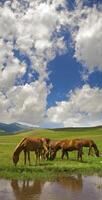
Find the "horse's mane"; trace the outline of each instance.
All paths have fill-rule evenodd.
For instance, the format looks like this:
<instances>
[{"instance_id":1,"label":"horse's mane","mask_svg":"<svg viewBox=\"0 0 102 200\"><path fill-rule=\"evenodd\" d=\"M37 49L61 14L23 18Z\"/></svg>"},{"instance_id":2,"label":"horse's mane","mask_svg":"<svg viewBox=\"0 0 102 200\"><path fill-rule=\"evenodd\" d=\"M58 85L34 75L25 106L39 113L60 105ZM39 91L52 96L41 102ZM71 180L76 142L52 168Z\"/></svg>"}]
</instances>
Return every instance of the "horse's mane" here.
<instances>
[{"instance_id":1,"label":"horse's mane","mask_svg":"<svg viewBox=\"0 0 102 200\"><path fill-rule=\"evenodd\" d=\"M21 147L23 143L27 138L23 138L18 144L15 149L14 152L15 154L17 150Z\"/></svg>"}]
</instances>

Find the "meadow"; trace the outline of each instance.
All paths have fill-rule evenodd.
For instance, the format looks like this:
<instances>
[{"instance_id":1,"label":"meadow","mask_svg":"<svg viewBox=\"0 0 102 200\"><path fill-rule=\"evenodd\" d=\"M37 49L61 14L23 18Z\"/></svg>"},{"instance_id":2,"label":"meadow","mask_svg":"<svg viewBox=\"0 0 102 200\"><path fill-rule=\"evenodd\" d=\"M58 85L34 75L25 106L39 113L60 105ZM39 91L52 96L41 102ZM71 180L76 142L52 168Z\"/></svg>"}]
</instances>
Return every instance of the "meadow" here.
<instances>
[{"instance_id":1,"label":"meadow","mask_svg":"<svg viewBox=\"0 0 102 200\"><path fill-rule=\"evenodd\" d=\"M44 130L37 129L10 135L2 133L0 135L0 178L21 179L54 179L60 176L61 175L66 176L69 174L85 174L83 175L96 174L102 176L102 127L95 127L93 128L77 128L73 129L71 128L67 129L49 130L48 129ZM12 155L14 150L16 146L23 138L28 136L35 137L47 137L53 140L69 139L76 138L86 138L93 139L97 145L100 152L100 157L92 156L88 156L88 148L84 148L83 162L80 162L76 160L77 155L76 151L70 152L69 155L69 159L68 161L65 157L63 161L61 159L61 151L58 152L57 155L56 159L53 161L41 161L41 164L38 166L35 165L35 157L34 152L31 152L31 166L29 166L28 163L25 167L24 163L24 158L23 151L20 155L20 159L18 165L15 167L12 161Z\"/></svg>"}]
</instances>

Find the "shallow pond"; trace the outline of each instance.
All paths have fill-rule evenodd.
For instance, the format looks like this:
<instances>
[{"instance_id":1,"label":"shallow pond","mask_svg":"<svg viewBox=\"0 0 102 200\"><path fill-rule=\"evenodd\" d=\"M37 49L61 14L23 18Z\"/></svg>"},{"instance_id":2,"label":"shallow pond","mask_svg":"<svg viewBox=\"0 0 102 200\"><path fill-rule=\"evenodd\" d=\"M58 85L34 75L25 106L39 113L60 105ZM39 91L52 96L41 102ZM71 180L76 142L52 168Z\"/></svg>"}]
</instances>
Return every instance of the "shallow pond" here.
<instances>
[{"instance_id":1,"label":"shallow pond","mask_svg":"<svg viewBox=\"0 0 102 200\"><path fill-rule=\"evenodd\" d=\"M27 181L10 180L0 179L0 200L87 200L102 200L102 177L92 176L85 176L78 175L74 176L69 176L65 178L64 177L60 177L58 180L54 181Z\"/></svg>"}]
</instances>

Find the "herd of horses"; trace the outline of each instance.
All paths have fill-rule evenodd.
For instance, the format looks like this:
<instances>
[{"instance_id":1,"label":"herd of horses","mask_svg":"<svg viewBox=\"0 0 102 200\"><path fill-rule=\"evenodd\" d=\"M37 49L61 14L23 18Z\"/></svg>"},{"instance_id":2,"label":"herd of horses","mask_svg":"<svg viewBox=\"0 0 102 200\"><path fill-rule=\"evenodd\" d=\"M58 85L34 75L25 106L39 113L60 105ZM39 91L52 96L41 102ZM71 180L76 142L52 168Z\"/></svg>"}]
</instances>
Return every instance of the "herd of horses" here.
<instances>
[{"instance_id":1,"label":"herd of horses","mask_svg":"<svg viewBox=\"0 0 102 200\"><path fill-rule=\"evenodd\" d=\"M69 159L69 155L68 152L73 151L77 151L77 160L83 161L82 157L84 153L83 152L83 147L88 147L88 155L90 155L93 153L93 149L96 156L99 157L99 152L98 148L96 144L93 140L89 139L79 139L81 138L71 139L60 140L54 141L56 140L51 140L48 138L36 138L26 137L18 144L14 151L13 156L13 162L15 165L16 166L19 160L19 156L22 151L24 152L24 164L26 164L27 158L28 157L29 166L31 164L30 161L30 151L34 151L35 152L36 160L36 165L39 163L41 159L52 160L54 160L56 157L58 151L61 150L62 152L61 158L63 159L66 154L67 159Z\"/></svg>"}]
</instances>

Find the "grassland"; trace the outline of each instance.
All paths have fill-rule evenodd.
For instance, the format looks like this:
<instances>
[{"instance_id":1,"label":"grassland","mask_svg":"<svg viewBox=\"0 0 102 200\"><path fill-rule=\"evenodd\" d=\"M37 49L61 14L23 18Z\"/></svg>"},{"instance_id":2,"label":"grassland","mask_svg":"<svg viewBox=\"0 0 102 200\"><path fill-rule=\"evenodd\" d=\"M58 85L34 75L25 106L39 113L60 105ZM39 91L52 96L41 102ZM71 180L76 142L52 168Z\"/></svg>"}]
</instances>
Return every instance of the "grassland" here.
<instances>
[{"instance_id":1,"label":"grassland","mask_svg":"<svg viewBox=\"0 0 102 200\"><path fill-rule=\"evenodd\" d=\"M16 168L12 162L12 155L15 148L22 138L27 136L38 137L48 137L51 139L61 139L82 138L89 138L93 139L96 143L99 149L101 155L102 149L102 127L98 127L96 128L87 128L72 129L52 130L33 130L13 135L5 135L1 132L0 139L0 177L4 178L17 179L52 179L57 177L61 175L62 174L67 176L67 174L72 173L93 174L97 173L98 174L102 176L102 157L100 156L99 158L87 155L88 149L84 148L83 162L82 163L77 161L76 158L76 152L70 152L69 156L71 156L69 160L64 159L62 162L61 157L61 153L60 151L58 152L56 160L52 161L42 161L40 166L35 166L35 161L34 152L31 152L31 161L32 165L30 166L28 165L24 166L23 151L20 155L20 160Z\"/></svg>"}]
</instances>

